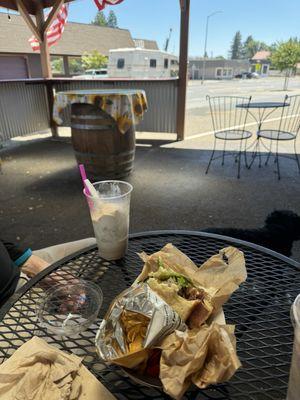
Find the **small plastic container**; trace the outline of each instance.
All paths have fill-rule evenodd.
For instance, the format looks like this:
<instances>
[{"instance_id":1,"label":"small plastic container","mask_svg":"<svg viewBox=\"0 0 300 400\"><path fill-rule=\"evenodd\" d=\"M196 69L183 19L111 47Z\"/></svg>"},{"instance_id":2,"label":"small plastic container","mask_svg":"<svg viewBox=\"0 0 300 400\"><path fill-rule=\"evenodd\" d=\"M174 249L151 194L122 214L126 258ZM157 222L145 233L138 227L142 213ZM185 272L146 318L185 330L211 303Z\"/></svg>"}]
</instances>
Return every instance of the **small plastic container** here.
<instances>
[{"instance_id":1,"label":"small plastic container","mask_svg":"<svg viewBox=\"0 0 300 400\"><path fill-rule=\"evenodd\" d=\"M72 336L84 331L96 320L102 304L103 300L102 290L95 283L82 280L79 280L73 283L57 284L48 289L37 308L37 316L42 326L47 328L48 332L58 335L67 336Z\"/></svg>"},{"instance_id":2,"label":"small plastic container","mask_svg":"<svg viewBox=\"0 0 300 400\"><path fill-rule=\"evenodd\" d=\"M290 371L289 383L287 396L287 400L300 400L300 293L296 298L291 308L291 318L294 328L294 339L293 352Z\"/></svg>"}]
</instances>

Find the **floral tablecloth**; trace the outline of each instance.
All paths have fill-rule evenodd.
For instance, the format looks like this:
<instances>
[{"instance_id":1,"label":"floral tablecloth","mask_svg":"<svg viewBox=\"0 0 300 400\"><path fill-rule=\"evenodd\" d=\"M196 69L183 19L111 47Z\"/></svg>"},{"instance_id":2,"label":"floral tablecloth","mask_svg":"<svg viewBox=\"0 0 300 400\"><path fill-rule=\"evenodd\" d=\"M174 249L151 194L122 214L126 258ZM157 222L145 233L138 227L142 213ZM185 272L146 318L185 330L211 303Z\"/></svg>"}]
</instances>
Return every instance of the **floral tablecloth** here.
<instances>
[{"instance_id":1,"label":"floral tablecloth","mask_svg":"<svg viewBox=\"0 0 300 400\"><path fill-rule=\"evenodd\" d=\"M94 105L106 112L115 120L121 133L125 133L132 125L136 125L142 120L144 113L147 109L147 101L145 92L142 90L119 90L81 90L58 92L55 96L53 110L53 119L58 124L62 124L61 112L67 105L77 103L84 103Z\"/></svg>"}]
</instances>

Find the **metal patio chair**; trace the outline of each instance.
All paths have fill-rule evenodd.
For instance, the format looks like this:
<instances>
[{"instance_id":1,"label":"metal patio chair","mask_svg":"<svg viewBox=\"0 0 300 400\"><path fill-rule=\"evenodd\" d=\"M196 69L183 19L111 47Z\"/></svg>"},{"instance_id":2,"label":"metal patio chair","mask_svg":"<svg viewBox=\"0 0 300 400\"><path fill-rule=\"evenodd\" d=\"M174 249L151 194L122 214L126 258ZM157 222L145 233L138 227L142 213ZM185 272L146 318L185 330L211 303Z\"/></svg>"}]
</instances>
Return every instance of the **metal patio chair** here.
<instances>
[{"instance_id":1,"label":"metal patio chair","mask_svg":"<svg viewBox=\"0 0 300 400\"><path fill-rule=\"evenodd\" d=\"M263 140L270 140L270 148L264 147L268 149L268 153L265 165L267 165L272 154L274 157L274 162L277 166L277 172L279 181L281 179L279 157L283 157L292 159L296 161L298 168L300 174L300 163L296 148L296 142L297 136L300 130L300 95L290 96L286 95L284 101L288 105L282 108L281 116L275 129L260 129L257 133L257 137L258 143L260 140L264 146ZM294 141L294 156L285 155L278 153L279 142L290 141ZM275 152L272 151L272 146L275 141Z\"/></svg>"},{"instance_id":2,"label":"metal patio chair","mask_svg":"<svg viewBox=\"0 0 300 400\"><path fill-rule=\"evenodd\" d=\"M251 131L246 130L246 125L249 112L248 111L248 106L251 101L251 97L223 96L207 96L207 100L209 101L209 105L214 133L214 146L206 171L206 175L208 172L212 161L222 157L222 167L224 164L225 156L234 155L238 166L237 178L240 178L241 156L244 155L246 167L247 166L246 147L247 141L252 135ZM226 147L227 141L238 141L239 145L235 152L230 151L226 153ZM223 149L222 154L215 157L216 146L217 140L223 140Z\"/></svg>"}]
</instances>

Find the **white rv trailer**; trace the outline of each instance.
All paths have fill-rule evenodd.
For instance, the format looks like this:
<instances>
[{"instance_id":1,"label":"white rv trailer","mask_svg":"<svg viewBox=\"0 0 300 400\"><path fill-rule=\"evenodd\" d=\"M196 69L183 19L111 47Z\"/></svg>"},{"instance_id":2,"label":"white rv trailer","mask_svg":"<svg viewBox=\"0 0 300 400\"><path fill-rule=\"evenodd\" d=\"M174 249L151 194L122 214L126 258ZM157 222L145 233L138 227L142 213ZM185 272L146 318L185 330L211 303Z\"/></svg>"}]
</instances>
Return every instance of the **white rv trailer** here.
<instances>
[{"instance_id":1,"label":"white rv trailer","mask_svg":"<svg viewBox=\"0 0 300 400\"><path fill-rule=\"evenodd\" d=\"M166 78L178 75L178 57L163 51L138 48L121 48L119 49L113 49L109 51L108 72L108 76L111 78L132 78L136 79L157 78Z\"/></svg>"}]
</instances>

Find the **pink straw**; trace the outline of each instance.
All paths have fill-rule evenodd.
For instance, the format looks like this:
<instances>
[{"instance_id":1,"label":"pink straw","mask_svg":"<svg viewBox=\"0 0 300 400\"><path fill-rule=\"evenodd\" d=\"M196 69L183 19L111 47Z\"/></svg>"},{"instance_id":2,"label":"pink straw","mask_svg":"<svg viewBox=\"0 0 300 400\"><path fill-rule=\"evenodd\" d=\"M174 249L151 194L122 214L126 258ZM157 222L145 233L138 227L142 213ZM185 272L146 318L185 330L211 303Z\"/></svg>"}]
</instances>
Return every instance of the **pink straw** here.
<instances>
[{"instance_id":1,"label":"pink straw","mask_svg":"<svg viewBox=\"0 0 300 400\"><path fill-rule=\"evenodd\" d=\"M79 164L79 168L82 180L85 190L85 191L87 195L91 195L89 190L87 186L86 186L84 182L87 178L85 168L83 164Z\"/></svg>"}]
</instances>

